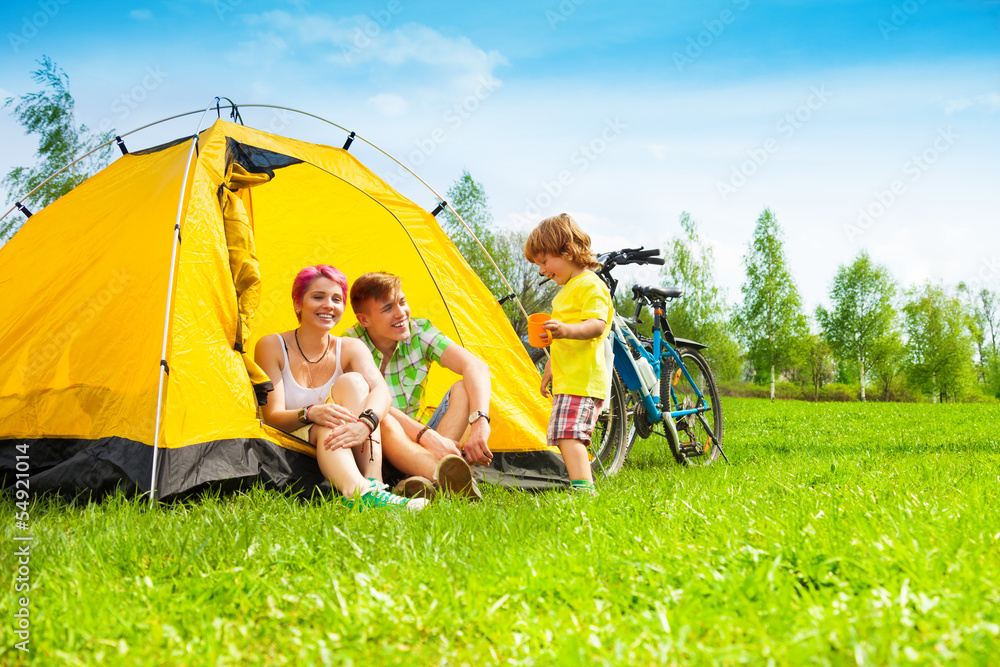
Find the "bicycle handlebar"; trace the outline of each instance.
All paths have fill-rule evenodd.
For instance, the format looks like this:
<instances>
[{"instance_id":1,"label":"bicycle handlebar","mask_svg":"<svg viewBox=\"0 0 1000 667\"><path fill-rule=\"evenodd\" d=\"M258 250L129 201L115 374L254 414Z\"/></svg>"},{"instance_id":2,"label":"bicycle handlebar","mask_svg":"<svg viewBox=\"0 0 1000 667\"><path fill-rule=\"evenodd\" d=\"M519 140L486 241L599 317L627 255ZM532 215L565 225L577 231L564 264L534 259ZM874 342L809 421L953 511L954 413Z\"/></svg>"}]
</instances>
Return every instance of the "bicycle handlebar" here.
<instances>
[{"instance_id":1,"label":"bicycle handlebar","mask_svg":"<svg viewBox=\"0 0 1000 667\"><path fill-rule=\"evenodd\" d=\"M612 268L617 265L634 264L648 264L663 265L665 262L664 258L659 257L660 251L657 249L645 249L641 246L638 248L630 248L601 254L597 260L608 269Z\"/></svg>"},{"instance_id":2,"label":"bicycle handlebar","mask_svg":"<svg viewBox=\"0 0 1000 667\"><path fill-rule=\"evenodd\" d=\"M641 249L637 252L629 253L636 257L647 258L658 257L660 252L658 249L654 249L644 250Z\"/></svg>"}]
</instances>

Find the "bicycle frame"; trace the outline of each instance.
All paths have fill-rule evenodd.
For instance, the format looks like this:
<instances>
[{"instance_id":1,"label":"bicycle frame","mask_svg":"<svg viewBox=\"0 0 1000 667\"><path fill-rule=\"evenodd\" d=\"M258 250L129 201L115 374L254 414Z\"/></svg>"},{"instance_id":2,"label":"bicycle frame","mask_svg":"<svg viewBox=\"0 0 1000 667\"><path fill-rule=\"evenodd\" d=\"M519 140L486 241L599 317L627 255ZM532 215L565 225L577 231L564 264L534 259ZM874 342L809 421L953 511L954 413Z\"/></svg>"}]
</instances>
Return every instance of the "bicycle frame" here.
<instances>
[{"instance_id":1,"label":"bicycle frame","mask_svg":"<svg viewBox=\"0 0 1000 667\"><path fill-rule=\"evenodd\" d=\"M615 367L629 391L638 391L641 397L649 419L656 422L665 421L659 403L659 396L654 397L646 388L640 377L633 354L637 353L649 362L658 381L661 377L662 359L667 356L672 357L698 397L699 407L668 412L670 420L696 413L703 413L712 408L704 406L704 396L673 346L663 339L660 328L661 309L654 308L653 350L652 354L644 347L621 316L615 313L612 330L614 338L613 343ZM670 390L673 401L677 403L673 385Z\"/></svg>"}]
</instances>

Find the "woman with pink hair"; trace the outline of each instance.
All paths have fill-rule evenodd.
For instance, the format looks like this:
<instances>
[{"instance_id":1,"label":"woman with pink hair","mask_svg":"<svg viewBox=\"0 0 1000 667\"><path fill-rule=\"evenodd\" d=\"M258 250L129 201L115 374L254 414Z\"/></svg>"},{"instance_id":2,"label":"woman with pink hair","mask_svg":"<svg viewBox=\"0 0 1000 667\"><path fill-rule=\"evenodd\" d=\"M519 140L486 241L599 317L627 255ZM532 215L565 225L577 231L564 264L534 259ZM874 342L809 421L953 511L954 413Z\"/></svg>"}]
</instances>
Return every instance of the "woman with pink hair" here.
<instances>
[{"instance_id":1,"label":"woman with pink hair","mask_svg":"<svg viewBox=\"0 0 1000 667\"><path fill-rule=\"evenodd\" d=\"M264 420L269 424L310 442L316 447L317 461L323 474L340 492L349 506L388 508L422 509L427 501L423 499L408 500L390 493L381 481L381 456L379 423L388 411L391 401L389 390L366 345L359 340L334 336L330 332L343 316L348 291L347 280L343 273L328 264L303 268L293 282L292 299L299 325L295 330L262 337L255 348L255 361L268 375L274 386L263 409Z\"/></svg>"}]
</instances>

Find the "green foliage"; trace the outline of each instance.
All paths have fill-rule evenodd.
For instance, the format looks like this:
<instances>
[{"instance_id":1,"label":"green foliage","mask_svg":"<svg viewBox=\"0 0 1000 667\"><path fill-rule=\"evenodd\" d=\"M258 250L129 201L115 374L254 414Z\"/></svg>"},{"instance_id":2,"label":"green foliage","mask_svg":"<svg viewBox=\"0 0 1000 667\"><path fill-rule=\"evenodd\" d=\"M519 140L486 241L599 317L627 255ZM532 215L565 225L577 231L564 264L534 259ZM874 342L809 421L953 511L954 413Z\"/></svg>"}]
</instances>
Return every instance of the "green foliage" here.
<instances>
[{"instance_id":1,"label":"green foliage","mask_svg":"<svg viewBox=\"0 0 1000 667\"><path fill-rule=\"evenodd\" d=\"M665 262L662 271L666 284L678 286L684 289L684 296L669 306L670 319L679 335L690 336L699 335L707 328L725 319L726 308L722 291L714 282L714 256L712 248L703 243L698 233L698 223L690 217L689 212L683 212L678 220L684 236L674 236L665 252Z\"/></svg>"},{"instance_id":2,"label":"green foliage","mask_svg":"<svg viewBox=\"0 0 1000 667\"><path fill-rule=\"evenodd\" d=\"M824 339L811 332L807 332L794 341L799 362L800 381L813 389L813 400L819 400L819 393L822 387L833 379L835 371L835 366L831 357L831 349Z\"/></svg>"},{"instance_id":3,"label":"green foliage","mask_svg":"<svg viewBox=\"0 0 1000 667\"><path fill-rule=\"evenodd\" d=\"M975 379L973 364L973 341L969 331L969 316L957 298L947 296L943 288L927 283L921 288L913 288L907 292L907 302L903 308L908 342L909 364L907 370L908 378L913 388L937 401L949 401L964 400L972 391Z\"/></svg>"},{"instance_id":4,"label":"green foliage","mask_svg":"<svg viewBox=\"0 0 1000 667\"><path fill-rule=\"evenodd\" d=\"M497 229L484 185L473 178L466 169L447 192L448 200L468 226L469 230L449 211L442 212L441 225L473 270L498 300L510 293L497 270L501 272L521 302L527 313L548 312L551 308L551 300L559 288L552 281L543 283L536 267L523 257L523 248L528 234L514 231L503 232ZM517 334L524 337L527 333L527 321L514 300L507 300L502 307ZM484 247L496 263L496 268L484 252ZM470 234L470 229L482 244L482 248Z\"/></svg>"},{"instance_id":5,"label":"green foliage","mask_svg":"<svg viewBox=\"0 0 1000 667\"><path fill-rule=\"evenodd\" d=\"M101 504L73 506L37 497L31 504L31 653L25 663L44 665L338 665L539 664L552 665L867 664L991 664L1000 653L1000 574L995 566L1000 526L995 499L1000 451L993 406L962 405L765 402L757 399L725 399L727 449L733 464L686 470L675 465L663 440L639 441L619 476L598 482L599 498L570 498L563 492L527 493L484 486L485 502L436 501L421 514L355 513L330 500L303 501L262 489L159 506L115 497ZM12 620L19 595L10 583L0 594L0 663L18 664ZM15 526L9 519L0 528L12 564ZM0 502L5 517L15 515L14 498L7 494Z\"/></svg>"},{"instance_id":6,"label":"green foliage","mask_svg":"<svg viewBox=\"0 0 1000 667\"><path fill-rule=\"evenodd\" d=\"M684 288L684 295L669 306L667 315L675 336L698 341L708 345L705 354L719 380L737 379L741 376L743 367L739 348L727 317L727 307L724 292L714 282L714 256L712 248L704 243L699 236L697 223L684 211L679 220L684 235L674 237L665 252L665 263L662 270L663 284Z\"/></svg>"},{"instance_id":7,"label":"green foliage","mask_svg":"<svg viewBox=\"0 0 1000 667\"><path fill-rule=\"evenodd\" d=\"M997 337L1000 332L1000 294L984 288L977 291L965 283L959 283L957 290L969 315L968 326L976 348L976 366L979 383L987 394L995 396L1000 388L1000 377L997 372L1000 365L997 348Z\"/></svg>"},{"instance_id":8,"label":"green foliage","mask_svg":"<svg viewBox=\"0 0 1000 667\"><path fill-rule=\"evenodd\" d=\"M834 310L828 312L822 307L817 308L817 318L823 330L824 337L839 360L857 363L862 391L862 400L865 400L865 387L874 357L882 357L899 342L899 333L895 326L896 314L893 302L895 295L895 283L886 267L874 264L866 251L862 251L850 266L841 265L836 273L830 295Z\"/></svg>"},{"instance_id":9,"label":"green foliage","mask_svg":"<svg viewBox=\"0 0 1000 667\"><path fill-rule=\"evenodd\" d=\"M769 377L773 388L777 375L793 364L795 351L793 343L796 338L805 334L807 327L799 294L786 263L781 230L770 209L765 209L758 219L747 253L744 257L747 279L742 286L743 302L737 309L735 319L749 359L754 369L756 382L764 382Z\"/></svg>"},{"instance_id":10,"label":"green foliage","mask_svg":"<svg viewBox=\"0 0 1000 667\"><path fill-rule=\"evenodd\" d=\"M475 180L467 170L463 170L462 174L447 192L447 197L451 205L468 226L468 231L460 220L447 209L441 215L441 225L474 271L497 298L504 296L508 291L483 249L491 255L500 269L511 264L511 251L496 228L493 215L484 186ZM470 235L469 230L478 238L483 247Z\"/></svg>"},{"instance_id":11,"label":"green foliage","mask_svg":"<svg viewBox=\"0 0 1000 667\"><path fill-rule=\"evenodd\" d=\"M43 56L39 68L32 73L32 79L43 87L42 91L9 98L4 101L4 108L14 107L12 112L28 135L38 135L39 141L36 164L31 167L22 166L14 168L7 173L1 184L7 191L7 204L19 200L53 174L86 153L111 140L114 130L101 134L95 134L84 125L77 125L74 114L75 104L69 89L69 76L47 56ZM36 211L54 201L71 190L108 164L113 154L113 146L107 146L77 163L42 186L29 200L31 208ZM0 222L0 244L10 238L25 221L23 217L14 217Z\"/></svg>"},{"instance_id":12,"label":"green foliage","mask_svg":"<svg viewBox=\"0 0 1000 667\"><path fill-rule=\"evenodd\" d=\"M983 392L987 395L1000 398L1000 358L992 357L986 367L985 379Z\"/></svg>"},{"instance_id":13,"label":"green foliage","mask_svg":"<svg viewBox=\"0 0 1000 667\"><path fill-rule=\"evenodd\" d=\"M907 349L898 330L894 328L890 335L885 336L873 350L869 360L870 366L874 373L882 401L896 400L906 392L900 380L908 365Z\"/></svg>"}]
</instances>

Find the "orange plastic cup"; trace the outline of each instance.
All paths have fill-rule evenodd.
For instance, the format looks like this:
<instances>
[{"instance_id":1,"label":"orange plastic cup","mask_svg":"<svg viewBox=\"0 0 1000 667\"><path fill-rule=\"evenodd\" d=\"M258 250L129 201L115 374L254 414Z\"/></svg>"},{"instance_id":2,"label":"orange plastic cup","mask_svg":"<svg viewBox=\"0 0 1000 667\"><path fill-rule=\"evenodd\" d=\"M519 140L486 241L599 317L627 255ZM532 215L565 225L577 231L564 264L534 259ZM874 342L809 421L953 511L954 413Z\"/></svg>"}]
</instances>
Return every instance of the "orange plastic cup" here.
<instances>
[{"instance_id":1,"label":"orange plastic cup","mask_svg":"<svg viewBox=\"0 0 1000 667\"><path fill-rule=\"evenodd\" d=\"M542 335L547 336L547 332L542 326L551 319L551 315L547 313L537 313L528 316L528 333L530 345L537 348L548 347L551 343Z\"/></svg>"}]
</instances>

